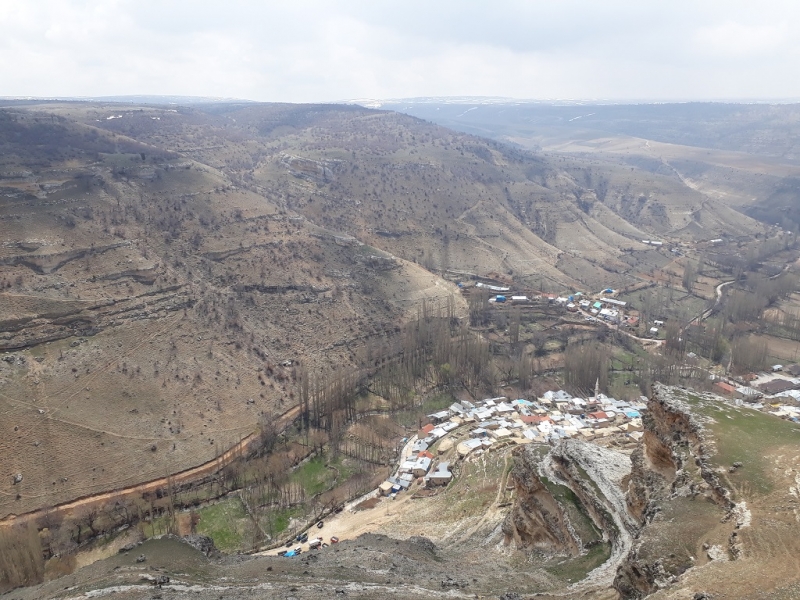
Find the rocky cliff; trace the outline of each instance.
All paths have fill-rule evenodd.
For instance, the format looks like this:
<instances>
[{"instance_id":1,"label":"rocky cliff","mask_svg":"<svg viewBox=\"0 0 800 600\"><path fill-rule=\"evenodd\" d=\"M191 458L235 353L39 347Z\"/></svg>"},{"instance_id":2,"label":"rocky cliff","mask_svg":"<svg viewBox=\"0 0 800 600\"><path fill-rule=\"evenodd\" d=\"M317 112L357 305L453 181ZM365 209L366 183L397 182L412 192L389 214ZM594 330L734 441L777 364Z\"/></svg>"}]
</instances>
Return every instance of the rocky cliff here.
<instances>
[{"instance_id":1,"label":"rocky cliff","mask_svg":"<svg viewBox=\"0 0 800 600\"><path fill-rule=\"evenodd\" d=\"M516 489L516 501L503 526L507 543L514 541L518 548L539 550L545 553L579 555L599 543L610 545L609 559L601 566L592 571L582 585L610 585L617 566L627 555L637 525L627 512L623 484L630 476L630 460L626 454L577 440L563 440L543 456L541 448L528 446L518 454L511 476Z\"/></svg>"},{"instance_id":2,"label":"rocky cliff","mask_svg":"<svg viewBox=\"0 0 800 600\"><path fill-rule=\"evenodd\" d=\"M644 418L645 432L640 445L631 456L632 470L627 483L627 505L630 515L637 520L641 528L628 555L618 569L614 585L623 598L641 598L672 582L696 562L691 549L693 537L698 535L701 524L708 520L724 519L735 507L729 492L721 483L709 460L713 453L713 446L701 422L675 388L656 384ZM670 526L676 516L690 532L682 533L680 527ZM690 531L692 522L698 524L694 531Z\"/></svg>"}]
</instances>

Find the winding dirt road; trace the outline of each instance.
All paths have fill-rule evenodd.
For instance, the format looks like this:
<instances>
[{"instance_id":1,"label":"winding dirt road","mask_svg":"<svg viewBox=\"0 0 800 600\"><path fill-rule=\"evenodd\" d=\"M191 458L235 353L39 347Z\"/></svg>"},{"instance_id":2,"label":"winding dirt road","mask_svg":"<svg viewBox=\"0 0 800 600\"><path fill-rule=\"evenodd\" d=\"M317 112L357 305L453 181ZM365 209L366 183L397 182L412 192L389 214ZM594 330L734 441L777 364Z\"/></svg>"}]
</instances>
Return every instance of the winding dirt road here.
<instances>
[{"instance_id":1,"label":"winding dirt road","mask_svg":"<svg viewBox=\"0 0 800 600\"><path fill-rule=\"evenodd\" d=\"M200 465L171 475L128 487L83 497L58 505L49 509L41 509L17 515L11 514L0 520L0 527L7 527L31 522L49 512L59 513L66 516L84 508L94 507L99 508L108 501L120 502L141 498L143 494L152 493L171 485L177 487L197 481L220 470L241 456L249 452L258 440L259 434L257 430L216 458ZM279 416L276 423L277 430L281 432L300 415L302 406L298 405Z\"/></svg>"}]
</instances>

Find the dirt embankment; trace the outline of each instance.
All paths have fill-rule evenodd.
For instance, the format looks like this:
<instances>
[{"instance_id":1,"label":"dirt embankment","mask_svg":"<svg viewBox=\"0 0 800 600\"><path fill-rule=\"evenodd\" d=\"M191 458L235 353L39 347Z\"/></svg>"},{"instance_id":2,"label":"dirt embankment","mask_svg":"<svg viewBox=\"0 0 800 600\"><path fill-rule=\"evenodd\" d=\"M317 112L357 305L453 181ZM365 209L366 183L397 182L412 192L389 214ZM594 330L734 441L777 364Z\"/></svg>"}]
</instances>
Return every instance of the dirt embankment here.
<instances>
[{"instance_id":1,"label":"dirt embankment","mask_svg":"<svg viewBox=\"0 0 800 600\"><path fill-rule=\"evenodd\" d=\"M631 457L632 471L628 481L627 504L630 514L639 521L641 529L627 557L623 562L614 581L614 586L623 598L641 598L655 591L677 573L691 567L691 563L665 568L663 561L647 548L656 542L665 543L662 539L656 539L659 515L670 511L670 503L685 499L712 502L725 515L736 507L730 498L730 492L722 485L709 460L713 452L702 425L692 413L688 405L679 399L668 387L657 384L648 405L648 410L643 419L645 432L640 445Z\"/></svg>"},{"instance_id":2,"label":"dirt embankment","mask_svg":"<svg viewBox=\"0 0 800 600\"><path fill-rule=\"evenodd\" d=\"M574 556L581 554L600 541L611 544L610 558L576 586L584 590L591 588L608 588L620 563L628 554L637 525L627 512L622 484L630 475L630 460L626 454L577 440L563 440L542 459L536 448L528 445L519 455L511 475L516 491L516 501L503 526L507 541L514 540L518 547ZM600 539L585 539L585 527L581 534L576 510L589 519L600 533ZM567 487L571 493L557 499L553 494L554 485Z\"/></svg>"},{"instance_id":3,"label":"dirt embankment","mask_svg":"<svg viewBox=\"0 0 800 600\"><path fill-rule=\"evenodd\" d=\"M518 548L556 553L565 553L575 556L580 552L579 542L570 527L564 508L553 496L543 482L538 472L540 460L533 446L527 446L519 455L511 472L511 476L515 489L516 500L512 509L507 516L503 524L503 530L508 544L512 539Z\"/></svg>"}]
</instances>

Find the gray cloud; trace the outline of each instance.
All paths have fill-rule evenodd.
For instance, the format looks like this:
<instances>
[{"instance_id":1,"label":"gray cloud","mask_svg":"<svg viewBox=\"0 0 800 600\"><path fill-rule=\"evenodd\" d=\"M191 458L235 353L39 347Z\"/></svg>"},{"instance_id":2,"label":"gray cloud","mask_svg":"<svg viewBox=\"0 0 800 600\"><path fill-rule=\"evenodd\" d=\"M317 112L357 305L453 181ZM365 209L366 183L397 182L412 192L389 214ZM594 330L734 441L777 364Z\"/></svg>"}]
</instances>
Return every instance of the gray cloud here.
<instances>
[{"instance_id":1,"label":"gray cloud","mask_svg":"<svg viewBox=\"0 0 800 600\"><path fill-rule=\"evenodd\" d=\"M237 97L269 101L319 101L352 98L391 98L430 95L487 95L526 98L699 99L800 97L800 79L794 76L800 64L800 7L796 2L767 0L760 2L674 0L669 3L613 0L496 0L492 2L463 0L389 2L298 0L293 2L219 1L200 0L189 3L147 0L0 0L0 95L87 96L148 93Z\"/></svg>"}]
</instances>

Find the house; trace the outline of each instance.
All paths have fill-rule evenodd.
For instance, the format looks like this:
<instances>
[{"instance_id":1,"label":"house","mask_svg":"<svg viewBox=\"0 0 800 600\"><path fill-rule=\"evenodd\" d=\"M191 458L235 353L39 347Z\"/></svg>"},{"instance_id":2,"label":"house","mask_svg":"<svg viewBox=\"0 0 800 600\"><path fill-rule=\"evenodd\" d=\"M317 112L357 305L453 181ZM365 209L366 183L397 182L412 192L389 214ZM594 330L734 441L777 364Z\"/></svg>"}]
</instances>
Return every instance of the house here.
<instances>
[{"instance_id":1,"label":"house","mask_svg":"<svg viewBox=\"0 0 800 600\"><path fill-rule=\"evenodd\" d=\"M405 490L409 488L413 479L413 475L411 475L411 478L397 477L391 477L387 480L392 484L392 492L396 493L401 490Z\"/></svg>"},{"instance_id":2,"label":"house","mask_svg":"<svg viewBox=\"0 0 800 600\"><path fill-rule=\"evenodd\" d=\"M537 425L544 422L551 422L550 416L532 415L521 415L520 420L524 423L530 425Z\"/></svg>"},{"instance_id":3,"label":"house","mask_svg":"<svg viewBox=\"0 0 800 600\"><path fill-rule=\"evenodd\" d=\"M426 456L420 456L415 462L412 469L411 473L416 477L421 477L426 475L431 465L431 459Z\"/></svg>"},{"instance_id":4,"label":"house","mask_svg":"<svg viewBox=\"0 0 800 600\"><path fill-rule=\"evenodd\" d=\"M431 421L431 423L437 424L442 422L446 420L452 415L447 411L441 411L428 415L428 417Z\"/></svg>"},{"instance_id":5,"label":"house","mask_svg":"<svg viewBox=\"0 0 800 600\"><path fill-rule=\"evenodd\" d=\"M502 439L511 436L511 431L504 427L496 429L490 432L490 436L494 437L496 439Z\"/></svg>"},{"instance_id":6,"label":"house","mask_svg":"<svg viewBox=\"0 0 800 600\"><path fill-rule=\"evenodd\" d=\"M462 458L465 457L478 448L482 448L482 440L478 438L472 438L460 443L456 448L458 453Z\"/></svg>"},{"instance_id":7,"label":"house","mask_svg":"<svg viewBox=\"0 0 800 600\"><path fill-rule=\"evenodd\" d=\"M416 459L407 459L400 465L398 469L398 473L408 473L412 472L416 464Z\"/></svg>"},{"instance_id":8,"label":"house","mask_svg":"<svg viewBox=\"0 0 800 600\"><path fill-rule=\"evenodd\" d=\"M466 412L460 403L454 403L450 405L449 410L451 416L458 416L462 415Z\"/></svg>"},{"instance_id":9,"label":"house","mask_svg":"<svg viewBox=\"0 0 800 600\"><path fill-rule=\"evenodd\" d=\"M619 319L619 310L604 308L600 310L599 315L604 320L612 322L617 322Z\"/></svg>"},{"instance_id":10,"label":"house","mask_svg":"<svg viewBox=\"0 0 800 600\"><path fill-rule=\"evenodd\" d=\"M426 451L429 446L425 439L419 439L413 444L411 452L415 454L421 452Z\"/></svg>"},{"instance_id":11,"label":"house","mask_svg":"<svg viewBox=\"0 0 800 600\"><path fill-rule=\"evenodd\" d=\"M440 462L437 466L435 470L430 473L426 478L426 484L437 486L440 485L447 485L452 479L452 474L449 470L449 462Z\"/></svg>"},{"instance_id":12,"label":"house","mask_svg":"<svg viewBox=\"0 0 800 600\"><path fill-rule=\"evenodd\" d=\"M419 433L418 434L418 438L423 439L429 435L434 428L435 428L433 424L428 424L424 426L423 426Z\"/></svg>"}]
</instances>

